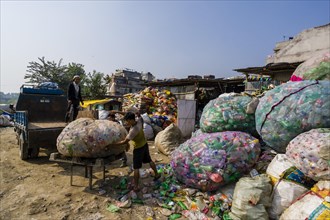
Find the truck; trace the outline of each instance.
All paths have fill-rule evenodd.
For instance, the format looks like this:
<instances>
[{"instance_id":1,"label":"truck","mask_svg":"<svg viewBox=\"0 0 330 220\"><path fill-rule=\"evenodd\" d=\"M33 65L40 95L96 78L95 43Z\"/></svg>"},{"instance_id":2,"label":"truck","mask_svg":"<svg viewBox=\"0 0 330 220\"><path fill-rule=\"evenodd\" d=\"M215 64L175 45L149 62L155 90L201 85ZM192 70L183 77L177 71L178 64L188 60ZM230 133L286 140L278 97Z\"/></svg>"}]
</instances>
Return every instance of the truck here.
<instances>
[{"instance_id":1,"label":"truck","mask_svg":"<svg viewBox=\"0 0 330 220\"><path fill-rule=\"evenodd\" d=\"M16 136L19 147L19 154L21 159L25 160L38 157L40 147L50 150L56 149L56 143L58 135L60 134L67 124L65 121L65 116L67 109L67 98L63 90L57 88L47 87L42 87L27 85L21 85L20 92L16 105L16 111L14 114L14 129L16 133Z\"/></svg>"}]
</instances>

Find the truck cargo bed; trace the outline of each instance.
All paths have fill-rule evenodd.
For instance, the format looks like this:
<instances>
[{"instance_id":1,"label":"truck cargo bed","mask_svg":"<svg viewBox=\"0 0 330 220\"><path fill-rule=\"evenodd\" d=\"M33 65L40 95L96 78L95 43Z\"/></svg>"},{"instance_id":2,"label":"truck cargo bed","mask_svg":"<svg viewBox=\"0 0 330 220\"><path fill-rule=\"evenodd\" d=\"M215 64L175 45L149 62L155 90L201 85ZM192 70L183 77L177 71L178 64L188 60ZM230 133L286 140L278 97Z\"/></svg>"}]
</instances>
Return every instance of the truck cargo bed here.
<instances>
[{"instance_id":1,"label":"truck cargo bed","mask_svg":"<svg viewBox=\"0 0 330 220\"><path fill-rule=\"evenodd\" d=\"M66 127L67 123L63 122L29 122L28 126L30 130L44 129L61 128L62 128Z\"/></svg>"}]
</instances>

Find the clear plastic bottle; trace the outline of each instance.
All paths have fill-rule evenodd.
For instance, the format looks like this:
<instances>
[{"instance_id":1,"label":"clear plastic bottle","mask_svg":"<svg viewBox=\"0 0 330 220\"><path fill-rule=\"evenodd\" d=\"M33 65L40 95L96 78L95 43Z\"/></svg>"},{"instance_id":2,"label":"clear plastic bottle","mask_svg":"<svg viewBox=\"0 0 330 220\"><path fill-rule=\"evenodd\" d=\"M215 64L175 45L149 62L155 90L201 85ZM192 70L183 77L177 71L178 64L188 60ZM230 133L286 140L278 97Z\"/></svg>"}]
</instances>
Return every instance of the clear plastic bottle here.
<instances>
[{"instance_id":1,"label":"clear plastic bottle","mask_svg":"<svg viewBox=\"0 0 330 220\"><path fill-rule=\"evenodd\" d=\"M197 196L199 197L196 197L196 203L199 211L203 212L203 210L207 207L202 197L201 196Z\"/></svg>"}]
</instances>

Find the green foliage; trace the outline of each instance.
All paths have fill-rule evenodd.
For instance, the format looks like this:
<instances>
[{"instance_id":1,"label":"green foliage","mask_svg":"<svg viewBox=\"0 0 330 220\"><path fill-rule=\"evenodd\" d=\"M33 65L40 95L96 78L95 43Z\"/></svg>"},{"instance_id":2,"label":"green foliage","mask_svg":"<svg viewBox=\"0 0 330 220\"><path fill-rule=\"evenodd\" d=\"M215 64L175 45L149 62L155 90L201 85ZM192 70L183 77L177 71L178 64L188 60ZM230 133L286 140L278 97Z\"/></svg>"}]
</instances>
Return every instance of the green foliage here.
<instances>
[{"instance_id":1,"label":"green foliage","mask_svg":"<svg viewBox=\"0 0 330 220\"><path fill-rule=\"evenodd\" d=\"M86 74L84 69L84 65L77 63L70 63L67 65L62 65L62 60L61 58L57 64L53 61L46 61L44 57L40 58L39 57L37 62L29 62L29 65L27 67L27 73L24 78L28 80L27 83L31 83L38 84L44 82L54 82L58 84L59 88L66 92L69 84L71 82L74 75L79 75L81 78L82 95L85 100L90 99L96 99L105 97L106 90L106 86L104 80L107 80L103 73L97 72L94 70L92 74L90 73Z\"/></svg>"},{"instance_id":2,"label":"green foliage","mask_svg":"<svg viewBox=\"0 0 330 220\"><path fill-rule=\"evenodd\" d=\"M93 70L93 73L88 73L87 76L84 81L82 88L82 92L86 98L87 97L89 99L101 99L105 98L106 91L107 89L105 83L103 82L104 78L104 74Z\"/></svg>"},{"instance_id":3,"label":"green foliage","mask_svg":"<svg viewBox=\"0 0 330 220\"><path fill-rule=\"evenodd\" d=\"M28 80L27 83L34 83L38 84L44 82L53 82L57 83L60 89L66 91L68 85L71 81L74 75L80 75L83 80L85 74L84 65L80 64L73 63L69 63L68 66L62 64L62 58L57 64L53 61L46 61L44 57L41 58L38 58L39 62L29 62L29 65L27 67L27 73L24 78Z\"/></svg>"},{"instance_id":4,"label":"green foliage","mask_svg":"<svg viewBox=\"0 0 330 220\"><path fill-rule=\"evenodd\" d=\"M17 102L19 93L8 93L6 94L2 92L0 92L0 104L15 104Z\"/></svg>"},{"instance_id":5,"label":"green foliage","mask_svg":"<svg viewBox=\"0 0 330 220\"><path fill-rule=\"evenodd\" d=\"M39 62L29 62L29 64L27 67L27 73L24 78L28 80L27 82L30 83L36 83L38 84L44 82L54 82L58 83L60 88L66 90L63 86L64 82L67 82L65 83L66 85L69 79L66 75L65 73L67 68L65 65L62 65L62 58L57 64L53 61L46 61L44 57L41 58L38 58Z\"/></svg>"}]
</instances>

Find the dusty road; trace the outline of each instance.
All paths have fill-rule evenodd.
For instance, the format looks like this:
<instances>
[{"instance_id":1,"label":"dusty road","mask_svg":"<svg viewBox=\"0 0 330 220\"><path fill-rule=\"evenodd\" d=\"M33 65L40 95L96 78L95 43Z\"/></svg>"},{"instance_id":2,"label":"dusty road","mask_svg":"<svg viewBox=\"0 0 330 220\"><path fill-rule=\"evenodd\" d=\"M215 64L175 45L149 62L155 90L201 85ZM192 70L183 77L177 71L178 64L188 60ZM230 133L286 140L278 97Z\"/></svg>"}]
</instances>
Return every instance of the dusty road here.
<instances>
[{"instance_id":1,"label":"dusty road","mask_svg":"<svg viewBox=\"0 0 330 220\"><path fill-rule=\"evenodd\" d=\"M73 186L70 186L70 165L66 163L51 162L45 151L40 150L39 158L31 160L24 161L19 158L19 149L16 140L14 129L11 127L0 127L0 170L1 174L0 179L0 219L5 220L21 219L27 220L32 219L41 220L45 219L58 220L82 219L86 220L91 219L95 220L100 219L147 219L146 209L147 211L149 206L133 203L131 208L122 208L119 212L113 213L107 210L109 203L114 204L118 198L118 190L116 187L121 179L125 176L129 176L129 181L132 181L132 174L129 167L119 169L120 161L116 161L106 167L106 182L103 181L101 168L93 170L93 189L89 191L88 184L88 178L84 178L84 167L74 167ZM169 159L165 156L157 153L157 149L153 146L153 142L149 143L151 155L156 164L164 163L168 163ZM161 212L160 207L149 205L153 210L155 214L153 219L168 219ZM151 177L142 179L141 184L151 182ZM130 165L132 160L132 150L127 153ZM137 195L142 198L142 191ZM142 168L149 168L147 164Z\"/></svg>"}]
</instances>

